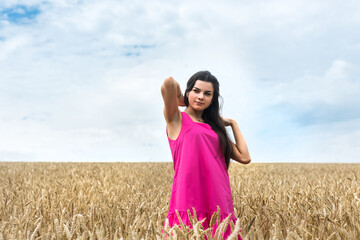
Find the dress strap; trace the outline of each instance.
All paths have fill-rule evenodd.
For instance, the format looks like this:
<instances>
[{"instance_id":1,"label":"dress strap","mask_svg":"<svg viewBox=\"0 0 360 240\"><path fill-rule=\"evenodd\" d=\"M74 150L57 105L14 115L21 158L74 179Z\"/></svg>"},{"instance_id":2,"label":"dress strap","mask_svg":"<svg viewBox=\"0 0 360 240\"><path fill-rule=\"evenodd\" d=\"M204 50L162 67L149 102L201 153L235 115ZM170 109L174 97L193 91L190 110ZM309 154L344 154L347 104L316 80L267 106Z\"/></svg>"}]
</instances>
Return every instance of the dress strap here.
<instances>
[{"instance_id":1,"label":"dress strap","mask_svg":"<svg viewBox=\"0 0 360 240\"><path fill-rule=\"evenodd\" d=\"M181 111L182 117L182 124L185 124L183 123L187 124L190 123L188 122L193 120L188 118L190 118L186 112L184 110L182 113Z\"/></svg>"},{"instance_id":2,"label":"dress strap","mask_svg":"<svg viewBox=\"0 0 360 240\"><path fill-rule=\"evenodd\" d=\"M184 111L182 112L180 113L182 113L183 121L184 122L185 121L186 123L190 123L188 122L193 123L193 121L188 114Z\"/></svg>"}]
</instances>

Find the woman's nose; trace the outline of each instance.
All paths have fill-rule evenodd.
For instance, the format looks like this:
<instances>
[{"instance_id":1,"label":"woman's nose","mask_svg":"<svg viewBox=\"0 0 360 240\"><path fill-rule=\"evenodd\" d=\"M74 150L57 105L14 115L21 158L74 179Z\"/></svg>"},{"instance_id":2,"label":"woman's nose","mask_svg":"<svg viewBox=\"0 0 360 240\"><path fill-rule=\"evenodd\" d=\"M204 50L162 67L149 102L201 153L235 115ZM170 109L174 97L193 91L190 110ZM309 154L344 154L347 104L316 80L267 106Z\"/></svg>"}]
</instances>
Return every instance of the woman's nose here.
<instances>
[{"instance_id":1,"label":"woman's nose","mask_svg":"<svg viewBox=\"0 0 360 240\"><path fill-rule=\"evenodd\" d=\"M203 98L203 93L199 93L198 98L201 99Z\"/></svg>"}]
</instances>

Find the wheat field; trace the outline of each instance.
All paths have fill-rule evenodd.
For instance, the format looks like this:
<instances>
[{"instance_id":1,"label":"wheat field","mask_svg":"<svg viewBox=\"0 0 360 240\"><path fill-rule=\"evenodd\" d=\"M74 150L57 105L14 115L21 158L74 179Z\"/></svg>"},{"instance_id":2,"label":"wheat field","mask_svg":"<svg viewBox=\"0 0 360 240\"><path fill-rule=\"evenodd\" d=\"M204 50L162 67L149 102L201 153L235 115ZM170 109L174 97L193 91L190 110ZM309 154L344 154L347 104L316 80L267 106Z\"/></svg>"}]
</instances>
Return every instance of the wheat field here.
<instances>
[{"instance_id":1,"label":"wheat field","mask_svg":"<svg viewBox=\"0 0 360 240\"><path fill-rule=\"evenodd\" d=\"M11 163L1 162L0 167L0 239L182 239L206 239L221 239L221 233L212 237L206 229L202 229L198 219L193 218L193 229L184 226L162 229L168 209L173 175L173 163ZM241 228L242 239L360 239L360 164L328 164L252 163L248 165L243 165L232 162L229 172L233 197L235 214L238 219L237 225L231 224L234 235L229 238L232 239Z\"/></svg>"}]
</instances>

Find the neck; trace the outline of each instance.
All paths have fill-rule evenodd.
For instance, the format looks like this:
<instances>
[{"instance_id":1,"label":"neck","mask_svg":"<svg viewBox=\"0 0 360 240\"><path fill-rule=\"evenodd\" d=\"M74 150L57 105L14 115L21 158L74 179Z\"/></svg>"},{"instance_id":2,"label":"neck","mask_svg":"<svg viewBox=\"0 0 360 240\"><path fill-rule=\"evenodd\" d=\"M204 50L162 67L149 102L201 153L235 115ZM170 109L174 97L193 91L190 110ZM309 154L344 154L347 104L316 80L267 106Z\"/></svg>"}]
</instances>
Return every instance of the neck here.
<instances>
[{"instance_id":1,"label":"neck","mask_svg":"<svg viewBox=\"0 0 360 240\"><path fill-rule=\"evenodd\" d=\"M184 110L186 111L195 117L199 119L203 119L202 118L203 111L199 111L195 110L190 107L188 107Z\"/></svg>"}]
</instances>

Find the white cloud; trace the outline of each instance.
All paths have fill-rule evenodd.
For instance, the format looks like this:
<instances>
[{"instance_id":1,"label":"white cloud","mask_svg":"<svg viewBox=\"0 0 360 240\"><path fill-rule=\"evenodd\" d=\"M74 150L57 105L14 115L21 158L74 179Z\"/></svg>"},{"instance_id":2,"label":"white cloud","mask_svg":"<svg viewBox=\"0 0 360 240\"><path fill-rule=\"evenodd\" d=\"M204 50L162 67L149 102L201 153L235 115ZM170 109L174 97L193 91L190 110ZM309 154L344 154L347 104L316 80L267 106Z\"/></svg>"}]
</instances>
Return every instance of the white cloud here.
<instances>
[{"instance_id":1,"label":"white cloud","mask_svg":"<svg viewBox=\"0 0 360 240\"><path fill-rule=\"evenodd\" d=\"M275 98L273 104L288 103L297 106L309 107L315 104L325 104L333 106L340 106L349 104L354 105L360 105L360 100L357 95L360 91L360 82L353 79L349 78L349 71L352 66L350 63L340 59L333 62L328 70L321 76L308 75L292 81L279 83L279 84L275 86L271 93L274 94ZM350 77L356 77L355 75Z\"/></svg>"},{"instance_id":2,"label":"white cloud","mask_svg":"<svg viewBox=\"0 0 360 240\"><path fill-rule=\"evenodd\" d=\"M8 39L5 40L7 41L0 41L0 61L6 60L6 59L8 55L13 53L17 50L20 49L30 41L28 37L19 35L20 36L15 36Z\"/></svg>"}]
</instances>

